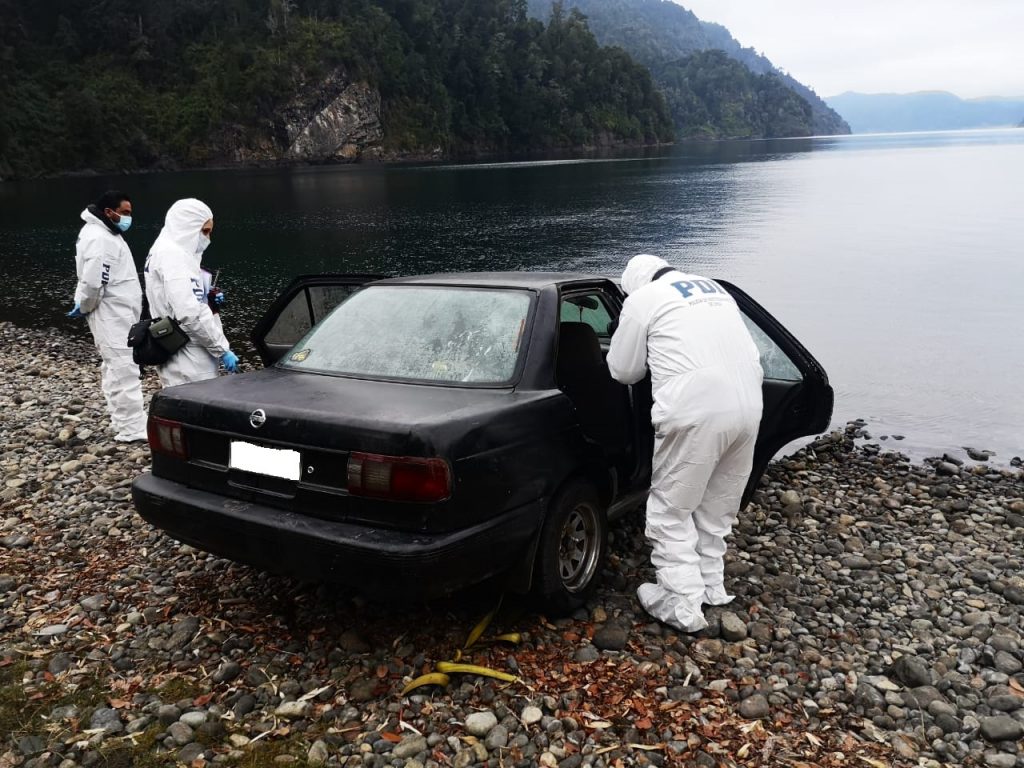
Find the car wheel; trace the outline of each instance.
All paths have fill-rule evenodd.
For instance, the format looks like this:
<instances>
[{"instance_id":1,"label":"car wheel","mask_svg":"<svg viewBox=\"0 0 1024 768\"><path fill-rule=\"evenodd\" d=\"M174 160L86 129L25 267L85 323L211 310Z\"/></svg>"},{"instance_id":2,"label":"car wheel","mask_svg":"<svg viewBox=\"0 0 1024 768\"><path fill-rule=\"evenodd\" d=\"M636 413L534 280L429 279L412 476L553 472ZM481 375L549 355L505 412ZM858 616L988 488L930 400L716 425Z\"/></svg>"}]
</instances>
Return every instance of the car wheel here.
<instances>
[{"instance_id":1,"label":"car wheel","mask_svg":"<svg viewBox=\"0 0 1024 768\"><path fill-rule=\"evenodd\" d=\"M542 530L535 561L534 582L535 593L546 610L556 614L568 613L582 605L595 588L606 558L608 533L606 510L593 487L584 481L571 481L552 502Z\"/></svg>"}]
</instances>

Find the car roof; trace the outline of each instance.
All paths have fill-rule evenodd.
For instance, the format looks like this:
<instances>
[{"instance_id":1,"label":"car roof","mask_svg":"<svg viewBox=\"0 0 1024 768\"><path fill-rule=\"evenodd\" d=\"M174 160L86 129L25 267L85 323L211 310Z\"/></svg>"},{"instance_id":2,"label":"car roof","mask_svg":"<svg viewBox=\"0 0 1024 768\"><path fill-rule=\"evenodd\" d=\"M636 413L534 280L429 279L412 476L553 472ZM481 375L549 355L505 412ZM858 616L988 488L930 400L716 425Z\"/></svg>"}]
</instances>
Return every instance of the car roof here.
<instances>
[{"instance_id":1,"label":"car roof","mask_svg":"<svg viewBox=\"0 0 1024 768\"><path fill-rule=\"evenodd\" d=\"M585 273L567 272L547 272L505 271L503 272L468 272L442 273L392 278L379 282L390 284L422 284L521 288L538 289L573 282L592 280L605 280L612 279L605 276Z\"/></svg>"}]
</instances>

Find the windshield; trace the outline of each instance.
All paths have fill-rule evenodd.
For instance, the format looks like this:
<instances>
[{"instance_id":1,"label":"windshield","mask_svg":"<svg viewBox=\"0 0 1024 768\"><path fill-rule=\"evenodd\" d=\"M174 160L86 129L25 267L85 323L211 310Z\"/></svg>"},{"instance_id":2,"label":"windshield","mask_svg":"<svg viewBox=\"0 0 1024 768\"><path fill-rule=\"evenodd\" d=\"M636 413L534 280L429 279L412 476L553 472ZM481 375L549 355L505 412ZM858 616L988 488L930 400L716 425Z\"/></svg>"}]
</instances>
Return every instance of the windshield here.
<instances>
[{"instance_id":1,"label":"windshield","mask_svg":"<svg viewBox=\"0 0 1024 768\"><path fill-rule=\"evenodd\" d=\"M495 290L440 286L377 286L369 286L351 296L315 327L282 360L283 367L372 378L423 380L454 383L499 384L511 381L519 356L532 294L519 290Z\"/></svg>"}]
</instances>

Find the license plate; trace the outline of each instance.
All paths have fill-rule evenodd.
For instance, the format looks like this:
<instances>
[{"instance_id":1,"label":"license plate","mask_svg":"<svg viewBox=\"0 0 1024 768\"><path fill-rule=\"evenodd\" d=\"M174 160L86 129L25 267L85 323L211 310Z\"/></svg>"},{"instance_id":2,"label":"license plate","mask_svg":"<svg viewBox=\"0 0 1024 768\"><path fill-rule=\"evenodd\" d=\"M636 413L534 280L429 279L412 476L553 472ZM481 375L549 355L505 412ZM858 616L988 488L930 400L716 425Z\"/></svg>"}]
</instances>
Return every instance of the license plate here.
<instances>
[{"instance_id":1,"label":"license plate","mask_svg":"<svg viewBox=\"0 0 1024 768\"><path fill-rule=\"evenodd\" d=\"M252 473L296 481L300 479L301 457L298 451L265 447L241 441L232 441L230 445L229 468Z\"/></svg>"}]
</instances>

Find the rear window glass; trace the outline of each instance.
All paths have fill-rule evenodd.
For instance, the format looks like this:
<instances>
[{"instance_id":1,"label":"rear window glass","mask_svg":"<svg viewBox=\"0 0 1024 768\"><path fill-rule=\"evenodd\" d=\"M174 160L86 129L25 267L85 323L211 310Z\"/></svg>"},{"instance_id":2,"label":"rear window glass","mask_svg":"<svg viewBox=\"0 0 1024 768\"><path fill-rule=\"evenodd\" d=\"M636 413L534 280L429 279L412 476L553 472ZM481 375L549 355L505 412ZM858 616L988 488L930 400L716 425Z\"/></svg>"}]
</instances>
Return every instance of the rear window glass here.
<instances>
[{"instance_id":1,"label":"rear window glass","mask_svg":"<svg viewBox=\"0 0 1024 768\"><path fill-rule=\"evenodd\" d=\"M521 351L524 329L529 313L531 294L525 291L479 289L436 286L369 286L345 301L306 335L281 362L284 367L372 378L423 380L454 383L499 384L512 380Z\"/></svg>"}]
</instances>

